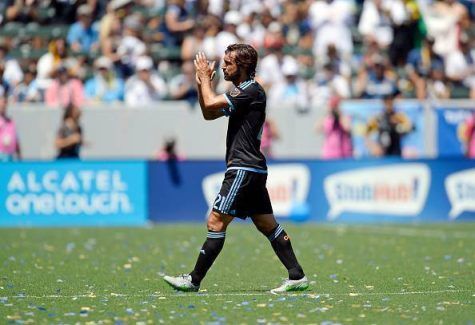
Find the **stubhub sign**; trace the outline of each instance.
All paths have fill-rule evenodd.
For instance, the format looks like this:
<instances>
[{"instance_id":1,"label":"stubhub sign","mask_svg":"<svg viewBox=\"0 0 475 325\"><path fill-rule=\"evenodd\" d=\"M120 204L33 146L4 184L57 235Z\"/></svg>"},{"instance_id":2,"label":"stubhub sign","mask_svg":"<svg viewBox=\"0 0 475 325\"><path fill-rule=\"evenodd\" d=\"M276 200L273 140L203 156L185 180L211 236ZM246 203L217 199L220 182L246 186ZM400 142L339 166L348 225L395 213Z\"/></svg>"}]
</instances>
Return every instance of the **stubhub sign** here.
<instances>
[{"instance_id":1,"label":"stubhub sign","mask_svg":"<svg viewBox=\"0 0 475 325\"><path fill-rule=\"evenodd\" d=\"M475 168L473 168L451 174L446 178L445 183L446 192L451 204L451 208L449 214L450 219L455 219L464 212L475 212Z\"/></svg>"},{"instance_id":2,"label":"stubhub sign","mask_svg":"<svg viewBox=\"0 0 475 325\"><path fill-rule=\"evenodd\" d=\"M103 163L70 161L72 162L44 163L40 164L36 163L8 164L1 167L0 210L0 224L15 225L123 225L130 225L143 224L146 219L146 205L145 184L146 171L144 163Z\"/></svg>"},{"instance_id":3,"label":"stubhub sign","mask_svg":"<svg viewBox=\"0 0 475 325\"><path fill-rule=\"evenodd\" d=\"M416 217L422 210L426 202L430 184L430 170L425 164L417 163L407 163L405 164L397 164L352 170L332 174L324 178L324 191L330 208L327 215L329 220L335 220L342 212L350 212L372 214L384 214Z\"/></svg>"}]
</instances>

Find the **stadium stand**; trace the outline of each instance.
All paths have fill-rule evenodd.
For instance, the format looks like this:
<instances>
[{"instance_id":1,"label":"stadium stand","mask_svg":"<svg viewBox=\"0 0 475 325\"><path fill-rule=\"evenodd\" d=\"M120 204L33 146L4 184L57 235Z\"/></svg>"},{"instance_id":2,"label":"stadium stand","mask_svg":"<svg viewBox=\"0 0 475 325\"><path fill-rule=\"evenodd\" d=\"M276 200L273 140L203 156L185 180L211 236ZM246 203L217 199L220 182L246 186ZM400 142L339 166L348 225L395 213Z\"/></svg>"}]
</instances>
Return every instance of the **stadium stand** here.
<instances>
[{"instance_id":1,"label":"stadium stand","mask_svg":"<svg viewBox=\"0 0 475 325\"><path fill-rule=\"evenodd\" d=\"M126 18L134 16L142 26L137 36L146 46L142 54L152 56L158 74L168 81L180 72L182 35L190 35L192 26L200 22L206 27L206 36L202 47L209 55L217 57L216 36L222 30L225 14L231 10L240 23L235 34L242 42L249 42L258 48L262 58L271 53L276 44L272 44L272 33L282 34L283 52L296 58L299 65L299 75L303 77L311 89L315 84L314 80L322 68L321 62L331 59L322 54L325 48L315 49L326 44L335 43L340 58L351 70L350 81L352 99L365 95L354 91L354 86L362 59L369 58L369 50L374 37L365 26L377 26L377 30L388 39L376 40L378 44L376 51L392 62L386 73L393 75L403 97L427 98L428 94L416 91L417 86L407 76L406 66L408 50L420 47L420 40L427 35L436 35L438 28L455 16L455 23L441 31L455 37L456 46L453 50L457 50L460 37L468 37L473 50L475 25L473 21L474 3L469 1L388 1L384 0L352 1L279 1L275 0L257 1L236 0L232 1L151 1L147 0L135 1L93 1L77 0L67 7L56 0L37 0L33 9L14 1L7 1L3 11L0 32L1 43L9 49L8 56L18 60L24 70L34 65L43 54L47 53L50 40L58 38L66 38L76 18L78 7L91 5L92 27L103 33L106 13L113 16L114 29L110 35L112 50L106 54L101 40L101 50L77 53L68 48L68 56L84 57L85 73L78 76L84 82L92 76L93 61L103 54L112 59L119 75L126 78L132 75L133 66L123 67L128 65L116 50L118 41L124 36L124 26ZM444 75L441 80L446 84L452 98L474 97L473 82L453 82ZM328 32L347 33L351 36L351 50L346 54L340 39L326 40L318 32L328 27ZM402 29L411 27L415 34L398 57L394 58L393 50ZM172 31L177 26L170 26L172 16L179 23L189 23L184 32ZM363 15L368 18L363 26L358 19ZM466 64L473 64L473 51ZM422 78L430 82L430 73ZM445 59L448 54L439 49Z\"/></svg>"}]
</instances>

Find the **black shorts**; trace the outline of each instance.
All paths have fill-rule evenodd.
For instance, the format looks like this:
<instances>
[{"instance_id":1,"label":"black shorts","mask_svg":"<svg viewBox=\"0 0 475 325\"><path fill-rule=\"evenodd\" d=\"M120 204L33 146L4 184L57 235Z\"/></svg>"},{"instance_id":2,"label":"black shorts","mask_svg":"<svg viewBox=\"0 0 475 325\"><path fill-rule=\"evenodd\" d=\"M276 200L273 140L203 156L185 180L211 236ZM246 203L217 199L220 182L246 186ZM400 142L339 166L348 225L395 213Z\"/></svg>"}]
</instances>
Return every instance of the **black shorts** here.
<instances>
[{"instance_id":1,"label":"black shorts","mask_svg":"<svg viewBox=\"0 0 475 325\"><path fill-rule=\"evenodd\" d=\"M268 192L266 187L267 173L262 173L241 169L227 169L220 191L215 200L213 206L213 210L219 213L226 214L244 219L257 214L269 214L273 213L272 207Z\"/></svg>"}]
</instances>

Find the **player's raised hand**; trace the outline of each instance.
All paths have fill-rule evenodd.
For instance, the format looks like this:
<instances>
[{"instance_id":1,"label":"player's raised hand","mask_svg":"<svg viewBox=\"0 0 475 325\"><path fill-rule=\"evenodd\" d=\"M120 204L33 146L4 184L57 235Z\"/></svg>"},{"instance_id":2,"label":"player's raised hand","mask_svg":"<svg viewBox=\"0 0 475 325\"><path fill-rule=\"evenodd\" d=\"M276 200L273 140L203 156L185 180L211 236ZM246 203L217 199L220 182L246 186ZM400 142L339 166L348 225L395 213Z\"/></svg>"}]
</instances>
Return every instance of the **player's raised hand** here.
<instances>
[{"instance_id":1,"label":"player's raised hand","mask_svg":"<svg viewBox=\"0 0 475 325\"><path fill-rule=\"evenodd\" d=\"M209 62L203 52L199 52L195 57L194 63L196 71L196 75L195 75L197 83L200 84L202 83L200 82L206 79L213 80L213 79L215 75L215 61Z\"/></svg>"}]
</instances>

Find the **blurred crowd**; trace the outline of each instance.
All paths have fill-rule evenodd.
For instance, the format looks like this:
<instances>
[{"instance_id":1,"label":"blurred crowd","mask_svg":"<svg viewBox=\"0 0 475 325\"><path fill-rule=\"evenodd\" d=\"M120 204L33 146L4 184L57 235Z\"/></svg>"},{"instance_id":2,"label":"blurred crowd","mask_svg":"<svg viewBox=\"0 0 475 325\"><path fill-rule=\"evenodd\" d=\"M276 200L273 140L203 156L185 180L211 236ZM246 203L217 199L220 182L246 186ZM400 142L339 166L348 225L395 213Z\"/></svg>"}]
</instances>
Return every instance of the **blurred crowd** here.
<instances>
[{"instance_id":1,"label":"blurred crowd","mask_svg":"<svg viewBox=\"0 0 475 325\"><path fill-rule=\"evenodd\" d=\"M0 4L0 89L9 102L42 102L47 106L65 108L64 123L55 142L58 149L66 148L66 152L58 156L77 155L82 141L78 108L99 103L123 102L132 107L168 100L188 100L192 106L197 100L192 60L197 52L204 52L209 59L219 63L228 44L241 42L250 43L258 50L260 57L256 78L266 88L269 106L291 106L303 113L313 107L328 107L328 117L317 126L325 135L324 156L328 158L343 158L351 155L351 137L348 120L338 110L340 100L352 98L382 99L386 110L368 124L367 134L377 132L377 143L367 143L375 155L400 154L399 139L412 130L407 118L394 111L392 102L396 97L424 99L475 98L475 2L470 0L193 0L2 0ZM269 120L266 124L263 137L263 151L271 156L270 143L279 137L277 127ZM231 86L223 80L219 67L215 85L220 92Z\"/></svg>"},{"instance_id":2,"label":"blurred crowd","mask_svg":"<svg viewBox=\"0 0 475 325\"><path fill-rule=\"evenodd\" d=\"M228 44L240 42L250 43L258 49L260 56L257 77L267 90L269 105L290 104L303 111L327 102L332 95L342 98L378 98L396 92L402 97L414 97L420 99L475 98L475 5L474 1L440 0L231 0L4 0L0 5L0 79L11 100L18 102L45 102L48 106L89 105L99 102L123 101L130 106L143 105L162 100L187 100L194 105L197 97L194 85L192 58L199 51L205 52L208 58L219 62ZM221 78L216 85L222 92L229 86Z\"/></svg>"}]
</instances>

